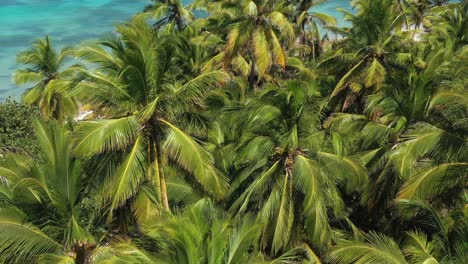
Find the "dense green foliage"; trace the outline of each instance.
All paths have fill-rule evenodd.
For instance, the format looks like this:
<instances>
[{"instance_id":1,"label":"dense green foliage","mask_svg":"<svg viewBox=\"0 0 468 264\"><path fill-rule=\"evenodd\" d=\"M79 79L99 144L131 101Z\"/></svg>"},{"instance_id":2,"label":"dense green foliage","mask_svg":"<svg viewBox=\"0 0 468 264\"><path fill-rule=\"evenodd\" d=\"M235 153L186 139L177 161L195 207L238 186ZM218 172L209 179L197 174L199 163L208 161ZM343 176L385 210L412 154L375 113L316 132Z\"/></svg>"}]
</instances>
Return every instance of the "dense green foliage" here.
<instances>
[{"instance_id":1,"label":"dense green foliage","mask_svg":"<svg viewBox=\"0 0 468 264\"><path fill-rule=\"evenodd\" d=\"M40 118L39 111L34 107L21 103L15 101L9 98L0 103L0 153L4 153L10 151L24 151L33 156L37 154L38 148L33 126L33 121Z\"/></svg>"},{"instance_id":2,"label":"dense green foliage","mask_svg":"<svg viewBox=\"0 0 468 264\"><path fill-rule=\"evenodd\" d=\"M156 0L129 22L117 26L115 34L96 43L86 43L57 53L47 37L19 56L19 61L28 67L14 75L18 83L34 83L23 97L24 103L40 108L44 121L27 119L24 106L11 102L1 105L0 120L8 124L7 136L19 142L14 148L35 148L29 130L33 122L38 148L36 157L6 148L0 158L0 262L9 263L326 263L468 263L468 1L449 4L444 1L405 0L352 0L356 12L344 12L349 27L337 27L335 18L314 11L314 7L326 1L266 0L199 0L186 7L178 0ZM89 120L72 121L80 104L95 112ZM206 17L194 18L193 10L204 10ZM79 61L71 66L64 60L73 56ZM324 30L342 37L331 41Z\"/></svg>"}]
</instances>

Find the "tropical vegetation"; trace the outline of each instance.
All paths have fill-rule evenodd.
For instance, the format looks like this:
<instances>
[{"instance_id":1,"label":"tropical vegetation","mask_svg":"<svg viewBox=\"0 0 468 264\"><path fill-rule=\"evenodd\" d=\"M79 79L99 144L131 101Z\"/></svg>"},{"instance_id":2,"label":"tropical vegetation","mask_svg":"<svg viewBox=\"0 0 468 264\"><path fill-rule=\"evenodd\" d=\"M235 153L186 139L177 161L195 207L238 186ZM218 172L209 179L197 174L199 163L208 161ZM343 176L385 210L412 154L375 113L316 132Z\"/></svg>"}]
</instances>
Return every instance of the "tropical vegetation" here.
<instances>
[{"instance_id":1,"label":"tropical vegetation","mask_svg":"<svg viewBox=\"0 0 468 264\"><path fill-rule=\"evenodd\" d=\"M198 0L186 6L179 0L155 0L131 20L116 26L114 34L99 40L57 50L47 36L37 41L32 48L18 55L18 61L23 67L13 77L17 84L31 84L19 103L8 101L0 106L0 261L4 263L286 263L384 263L405 264L468 263L468 2L409 0L354 0L351 11L342 10L347 25L339 25L335 17L315 11L325 0ZM92 115L76 117L80 111L92 111Z\"/></svg>"}]
</instances>

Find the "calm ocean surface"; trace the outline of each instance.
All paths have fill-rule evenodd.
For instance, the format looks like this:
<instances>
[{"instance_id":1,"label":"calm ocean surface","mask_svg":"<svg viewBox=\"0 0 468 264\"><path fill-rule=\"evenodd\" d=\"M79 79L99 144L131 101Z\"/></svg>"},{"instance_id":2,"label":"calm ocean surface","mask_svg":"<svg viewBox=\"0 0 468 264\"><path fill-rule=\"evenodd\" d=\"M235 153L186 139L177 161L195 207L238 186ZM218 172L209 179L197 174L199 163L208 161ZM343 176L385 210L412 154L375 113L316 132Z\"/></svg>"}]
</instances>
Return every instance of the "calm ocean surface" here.
<instances>
[{"instance_id":1,"label":"calm ocean surface","mask_svg":"<svg viewBox=\"0 0 468 264\"><path fill-rule=\"evenodd\" d=\"M11 82L11 75L17 69L16 60L16 53L28 48L35 39L49 35L57 48L66 45L75 45L85 40L98 38L104 34L112 31L114 25L128 19L134 14L141 11L151 0L0 0L0 100L10 96L17 98L23 92L25 87L16 87ZM328 4L318 7L314 11L327 13L340 19L341 14L335 10L339 7L349 8L349 0L330 0ZM189 4L190 0L183 1Z\"/></svg>"}]
</instances>

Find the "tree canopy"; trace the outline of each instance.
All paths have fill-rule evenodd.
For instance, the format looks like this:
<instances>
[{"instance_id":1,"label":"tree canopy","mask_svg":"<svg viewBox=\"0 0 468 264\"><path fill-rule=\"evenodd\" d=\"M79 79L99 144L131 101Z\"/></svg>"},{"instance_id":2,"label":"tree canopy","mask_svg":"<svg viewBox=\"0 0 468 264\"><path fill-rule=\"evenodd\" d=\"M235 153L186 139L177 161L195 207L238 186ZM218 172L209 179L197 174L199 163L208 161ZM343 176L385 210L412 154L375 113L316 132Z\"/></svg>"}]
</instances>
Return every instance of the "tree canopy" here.
<instances>
[{"instance_id":1,"label":"tree canopy","mask_svg":"<svg viewBox=\"0 0 468 264\"><path fill-rule=\"evenodd\" d=\"M468 1L354 0L352 11L342 10L347 26L338 26L334 17L316 11L315 7L328 1L239 0L198 0L185 7L180 0L153 1L132 19L116 26L114 34L58 51L47 36L37 41L32 48L18 55L18 62L25 66L13 76L16 83L32 83L19 104L9 100L0 105L0 263L211 263L215 264L256 263L364 263L421 264L468 263ZM94 113L86 120L74 120L80 107Z\"/></svg>"}]
</instances>

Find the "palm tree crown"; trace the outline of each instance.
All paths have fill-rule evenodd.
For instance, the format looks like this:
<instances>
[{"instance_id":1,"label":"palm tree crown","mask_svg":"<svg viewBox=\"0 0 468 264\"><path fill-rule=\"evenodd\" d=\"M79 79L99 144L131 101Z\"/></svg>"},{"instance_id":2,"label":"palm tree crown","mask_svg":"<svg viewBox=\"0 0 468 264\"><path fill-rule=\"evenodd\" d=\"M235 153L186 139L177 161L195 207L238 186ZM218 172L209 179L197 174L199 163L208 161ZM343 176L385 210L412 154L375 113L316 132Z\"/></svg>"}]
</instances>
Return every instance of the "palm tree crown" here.
<instances>
[{"instance_id":1,"label":"palm tree crown","mask_svg":"<svg viewBox=\"0 0 468 264\"><path fill-rule=\"evenodd\" d=\"M18 63L29 66L28 68L22 69L17 71L14 76L14 82L18 85L33 83L34 85L25 92L23 96L23 101L28 104L38 106L44 115L44 116L62 120L68 117L73 117L77 111L77 104L73 97L67 95L67 87L73 83L73 76L82 69L80 65L67 66L67 60L72 54L71 48L65 48L58 52L53 47L48 36L46 37L35 42L32 49L20 53L17 57Z\"/></svg>"},{"instance_id":2,"label":"palm tree crown","mask_svg":"<svg viewBox=\"0 0 468 264\"><path fill-rule=\"evenodd\" d=\"M163 36L159 37L156 32L140 19L118 28L119 36L97 45L83 48L80 52L81 57L98 65L98 71L87 73L87 79L78 86L76 90L78 97L101 110L104 119L86 122L81 125L77 132L78 141L75 150L78 155L101 154L115 155L117 150L120 156L118 164L114 165L115 160L108 164L115 169L103 183L109 188L107 194L111 202L111 211L121 207L138 192L143 183L148 182L153 186L159 204L169 210L165 178L165 167L175 163L197 180L207 191L217 198L222 198L227 184L212 165L212 157L195 138L188 134L186 129L195 128L199 125L203 125L203 118L198 112L204 108L201 98L210 88L215 86L226 76L221 72L208 72L188 81L182 78L173 62L175 54L166 41ZM104 47L110 48L108 52Z\"/></svg>"}]
</instances>

